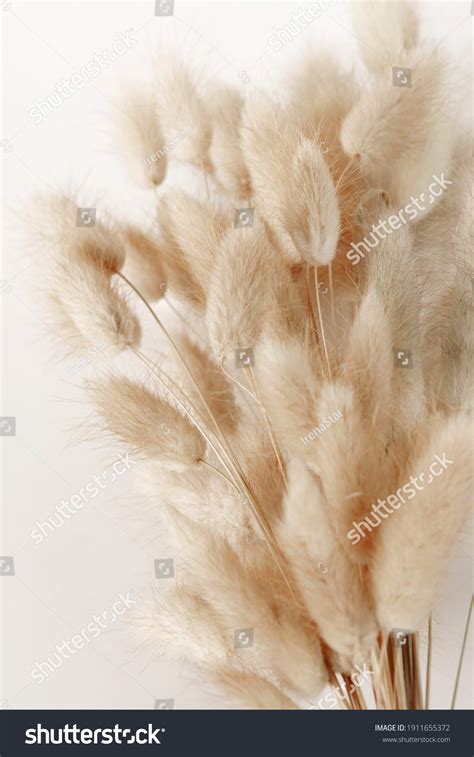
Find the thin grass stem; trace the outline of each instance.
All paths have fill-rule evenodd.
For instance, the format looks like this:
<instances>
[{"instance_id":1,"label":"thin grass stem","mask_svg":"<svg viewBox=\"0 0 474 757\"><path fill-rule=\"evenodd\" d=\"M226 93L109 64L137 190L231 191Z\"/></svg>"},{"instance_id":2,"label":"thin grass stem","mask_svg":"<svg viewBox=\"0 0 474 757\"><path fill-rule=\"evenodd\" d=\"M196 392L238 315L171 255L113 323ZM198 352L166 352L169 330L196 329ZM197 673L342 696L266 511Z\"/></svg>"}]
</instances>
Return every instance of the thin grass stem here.
<instances>
[{"instance_id":1,"label":"thin grass stem","mask_svg":"<svg viewBox=\"0 0 474 757\"><path fill-rule=\"evenodd\" d=\"M314 273L315 291L318 313L319 321L320 323L321 335L329 376L331 379L331 370L328 351L327 346L324 329L323 323L319 289L318 272L318 267L316 264L314 267Z\"/></svg>"},{"instance_id":2,"label":"thin grass stem","mask_svg":"<svg viewBox=\"0 0 474 757\"><path fill-rule=\"evenodd\" d=\"M425 688L425 709L428 710L430 702L430 693L431 673L432 651L432 645L433 641L432 634L432 615L430 615L428 621L428 628L427 651L426 671Z\"/></svg>"},{"instance_id":3,"label":"thin grass stem","mask_svg":"<svg viewBox=\"0 0 474 757\"><path fill-rule=\"evenodd\" d=\"M460 656L458 664L456 676L451 705L451 709L455 708L456 701L459 687L460 678L464 656L466 648L471 618L472 614L473 602L474 597L471 597L471 600L467 618L465 628Z\"/></svg>"}]
</instances>

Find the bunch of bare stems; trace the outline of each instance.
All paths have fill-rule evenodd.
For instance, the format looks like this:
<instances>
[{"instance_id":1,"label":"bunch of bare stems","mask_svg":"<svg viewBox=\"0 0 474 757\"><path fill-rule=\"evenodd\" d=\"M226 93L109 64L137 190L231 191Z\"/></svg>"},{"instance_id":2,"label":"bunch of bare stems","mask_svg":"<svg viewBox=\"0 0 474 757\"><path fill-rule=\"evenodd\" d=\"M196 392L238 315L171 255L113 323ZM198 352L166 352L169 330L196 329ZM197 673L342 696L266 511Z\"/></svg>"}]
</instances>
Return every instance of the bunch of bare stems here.
<instances>
[{"instance_id":1,"label":"bunch of bare stems","mask_svg":"<svg viewBox=\"0 0 474 757\"><path fill-rule=\"evenodd\" d=\"M118 223L100 211L94 225L77 225L77 202L63 195L41 197L31 224L48 253L49 299L56 327L68 348L81 350L105 340L112 352L128 352L131 370L145 368L146 378L127 378L116 369L88 384L104 430L126 443L144 462L140 469L153 518L158 509L172 536L177 560L177 580L141 608L134 621L149 643L188 660L241 707L283 709L310 707L327 684L337 690L342 708L366 709L368 693L377 709L429 708L433 604L454 544L467 521L472 487L471 416L472 367L471 146L453 124L446 64L439 46L419 42L418 19L408 2L353 3L354 24L366 73L357 80L327 54L305 59L291 75L285 105L256 90L248 98L225 84L201 83L175 59L159 65L152 93L125 93L117 128L121 160L141 186L158 189L156 225L148 230ZM204 196L166 186L169 143L175 159L205 178ZM400 495L410 477L428 469L435 456L447 455L449 466L405 502ZM428 192L435 176L444 188L407 224L399 212L410 199ZM168 302L186 326L181 334L173 334L160 315ZM398 492L398 507L374 522L374 504ZM358 244L387 217L392 229L371 246ZM161 340L144 340L137 308L151 321ZM427 670L421 671L419 631L428 622ZM367 686L354 685L353 676L364 664L371 672ZM410 70L411 87L393 78L393 65ZM464 640L453 699L455 705L465 644Z\"/></svg>"}]
</instances>

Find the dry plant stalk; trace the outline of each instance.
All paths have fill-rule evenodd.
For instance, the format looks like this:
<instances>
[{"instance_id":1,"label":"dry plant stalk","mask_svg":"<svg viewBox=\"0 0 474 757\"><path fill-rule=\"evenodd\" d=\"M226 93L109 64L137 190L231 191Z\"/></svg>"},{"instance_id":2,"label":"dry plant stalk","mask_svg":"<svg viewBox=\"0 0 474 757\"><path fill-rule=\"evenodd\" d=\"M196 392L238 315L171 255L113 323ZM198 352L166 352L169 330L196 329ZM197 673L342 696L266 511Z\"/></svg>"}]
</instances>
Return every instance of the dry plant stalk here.
<instances>
[{"instance_id":1,"label":"dry plant stalk","mask_svg":"<svg viewBox=\"0 0 474 757\"><path fill-rule=\"evenodd\" d=\"M179 131L185 135L175 156L207 174L208 194L198 199L177 188L157 196L157 235L99 220L94 230L75 227L76 205L66 197L43 197L37 231L51 253L51 300L59 332L72 349L104 339L147 373L147 384L115 375L95 381L91 394L106 430L123 440L145 460L143 481L156 509L166 521L180 557L175 585L150 603L135 621L151 643L190 660L241 707L285 709L332 706L359 709L367 706L361 686L372 691L377 708L424 708L418 632L430 618L438 584L452 548L467 519L472 481L470 400L472 388L472 276L470 213L470 148L449 122L441 52L420 46L416 14L408 3L375 3L364 15L355 3L355 25L368 80L360 85L328 58L306 59L290 79L293 88L286 107L257 92L248 98L218 82L204 94L181 62L169 62L160 72L154 104L131 94L119 129L132 179L155 186L166 178L165 163L144 171L143 158ZM188 333L171 335L149 302L163 297L166 290L191 313ZM140 325L132 301L145 305L144 316L170 348L158 364L153 346L140 346ZM401 214L411 195L426 193L435 176L444 190L408 221ZM392 78L395 63L411 71L411 88ZM192 338L197 323L208 341L205 348ZM332 699L318 698L327 683L333 688ZM374 237L383 220L385 234Z\"/></svg>"}]
</instances>

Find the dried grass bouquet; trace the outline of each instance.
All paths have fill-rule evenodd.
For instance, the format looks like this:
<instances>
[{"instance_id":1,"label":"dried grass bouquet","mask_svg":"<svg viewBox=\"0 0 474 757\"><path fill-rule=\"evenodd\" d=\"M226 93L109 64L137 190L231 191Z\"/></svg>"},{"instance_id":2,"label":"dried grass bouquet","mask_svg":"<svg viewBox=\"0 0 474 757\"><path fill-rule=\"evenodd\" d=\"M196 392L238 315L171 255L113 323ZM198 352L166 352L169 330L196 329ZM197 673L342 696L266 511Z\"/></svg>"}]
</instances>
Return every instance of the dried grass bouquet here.
<instances>
[{"instance_id":1,"label":"dried grass bouquet","mask_svg":"<svg viewBox=\"0 0 474 757\"><path fill-rule=\"evenodd\" d=\"M118 437L143 460L140 472L155 509L164 518L180 559L170 590L158 593L136 620L149 641L188 660L241 707L280 709L339 705L346 708L423 708L429 705L429 676L420 670L419 631L429 620L437 589L454 543L467 521L472 490L471 403L472 373L471 143L451 119L447 64L440 46L420 41L417 16L408 2L353 4L353 21L367 75L363 82L340 70L336 60L315 53L292 72L285 105L256 90L247 97L223 84L198 85L182 62L170 59L157 71L153 98L127 93L120 123L120 158L140 185L159 189L153 229L121 224L100 213L93 220L67 195L42 196L34 226L48 250L50 304L56 329L69 348L82 352L100 343L127 354L132 371L113 369L88 386L105 430ZM205 177L207 191L200 196L166 184L168 153ZM165 297L180 314L185 327L172 334L151 304ZM157 340L143 340L139 315L153 323ZM333 693L315 703L328 683Z\"/></svg>"}]
</instances>

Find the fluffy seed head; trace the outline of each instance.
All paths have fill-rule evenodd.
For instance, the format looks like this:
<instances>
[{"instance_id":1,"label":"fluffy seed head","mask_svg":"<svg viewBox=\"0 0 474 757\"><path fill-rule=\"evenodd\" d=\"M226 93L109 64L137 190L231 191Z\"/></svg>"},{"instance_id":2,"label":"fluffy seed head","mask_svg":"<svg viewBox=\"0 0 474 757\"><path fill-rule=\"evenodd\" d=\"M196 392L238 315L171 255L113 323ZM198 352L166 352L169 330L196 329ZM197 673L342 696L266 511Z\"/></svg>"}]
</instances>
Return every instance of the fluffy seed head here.
<instances>
[{"instance_id":1,"label":"fluffy seed head","mask_svg":"<svg viewBox=\"0 0 474 757\"><path fill-rule=\"evenodd\" d=\"M402 499L378 528L377 543L372 570L377 613L382 628L388 631L394 628L418 629L430 613L439 583L448 562L453 545L466 521L471 508L473 480L472 453L472 421L468 414L463 413L450 418L440 417L434 425L430 437L420 438L418 454L413 455L406 470L402 472L399 482ZM410 490L405 486L411 476L418 477ZM435 463L432 473L429 467Z\"/></svg>"},{"instance_id":2,"label":"fluffy seed head","mask_svg":"<svg viewBox=\"0 0 474 757\"><path fill-rule=\"evenodd\" d=\"M107 218L96 218L96 208L82 208L64 194L42 193L34 197L29 208L30 226L33 238L44 246L45 250L56 259L75 262L83 260L96 266L104 273L112 274L121 268L125 255L123 240L118 228Z\"/></svg>"},{"instance_id":3,"label":"fluffy seed head","mask_svg":"<svg viewBox=\"0 0 474 757\"><path fill-rule=\"evenodd\" d=\"M283 324L287 314L281 307L282 302L288 303L288 294L291 289L291 281L280 258L276 253L265 230L259 224L251 228L241 229L232 228L223 238L219 250L219 255L210 280L206 318L211 344L215 354L220 359L231 351L255 346L266 323L276 329Z\"/></svg>"},{"instance_id":4,"label":"fluffy seed head","mask_svg":"<svg viewBox=\"0 0 474 757\"><path fill-rule=\"evenodd\" d=\"M312 141L303 138L297 149L294 162L294 184L290 183L290 189L298 185L298 194L288 199L288 206L292 203L293 215L288 231L303 258L312 264L328 265L335 256L340 230L340 217L334 184L320 148Z\"/></svg>"},{"instance_id":5,"label":"fluffy seed head","mask_svg":"<svg viewBox=\"0 0 474 757\"><path fill-rule=\"evenodd\" d=\"M170 141L177 132L181 132L185 135L173 149L174 155L180 160L193 163L201 167L209 167L208 153L211 135L206 105L199 91L198 83L186 67L177 59L161 60L155 76L157 111L158 117L163 126L166 141Z\"/></svg>"},{"instance_id":6,"label":"fluffy seed head","mask_svg":"<svg viewBox=\"0 0 474 757\"><path fill-rule=\"evenodd\" d=\"M152 301L161 299L166 291L166 278L162 252L155 239L141 231L137 226L129 225L122 230L126 248L126 261L123 273L138 289L146 298Z\"/></svg>"},{"instance_id":7,"label":"fluffy seed head","mask_svg":"<svg viewBox=\"0 0 474 757\"><path fill-rule=\"evenodd\" d=\"M120 351L132 346L139 346L141 331L139 323L128 303L108 274L84 259L53 261L50 273L50 288L47 295L50 306L52 319L63 338L67 349L82 351L98 345L105 345L115 351Z\"/></svg>"},{"instance_id":8,"label":"fluffy seed head","mask_svg":"<svg viewBox=\"0 0 474 757\"><path fill-rule=\"evenodd\" d=\"M372 71L379 72L395 64L404 53L414 48L418 40L418 20L416 12L411 4L405 0L372 0L371 2L355 3L351 5L353 27L359 46L359 51L365 63Z\"/></svg>"},{"instance_id":9,"label":"fluffy seed head","mask_svg":"<svg viewBox=\"0 0 474 757\"><path fill-rule=\"evenodd\" d=\"M415 211L418 217L432 210L439 198L434 195L429 199L429 188L435 175L441 178L449 170L455 135L447 116L449 105L446 99L447 83L446 64L443 56L436 50L423 49L400 60L399 65L410 70L411 86L398 86L392 68L386 69L375 77L373 84L363 93L347 116L341 128L341 142L347 156L359 158L361 169L370 186L383 189L388 194L393 205L399 208L408 204L411 197L420 199ZM402 71L401 79L408 82L407 73Z\"/></svg>"},{"instance_id":10,"label":"fluffy seed head","mask_svg":"<svg viewBox=\"0 0 474 757\"><path fill-rule=\"evenodd\" d=\"M240 145L240 131L243 99L239 92L228 88L220 87L210 93L209 107L212 124L212 136L210 146L209 157L214 169L215 178L229 195L236 198L249 198L251 190L251 180L242 153Z\"/></svg>"},{"instance_id":11,"label":"fluffy seed head","mask_svg":"<svg viewBox=\"0 0 474 757\"><path fill-rule=\"evenodd\" d=\"M131 178L141 187L145 189L153 188L161 184L166 176L167 168L167 159L165 141L153 98L149 92L129 89L122 94L122 100L118 109L120 116L116 121L119 156L124 162Z\"/></svg>"},{"instance_id":12,"label":"fluffy seed head","mask_svg":"<svg viewBox=\"0 0 474 757\"><path fill-rule=\"evenodd\" d=\"M179 469L196 463L205 457L205 442L195 426L166 401L144 386L125 378L111 378L105 381L92 385L95 403L106 430L118 437L147 459L156 460L169 467Z\"/></svg>"},{"instance_id":13,"label":"fluffy seed head","mask_svg":"<svg viewBox=\"0 0 474 757\"><path fill-rule=\"evenodd\" d=\"M221 239L233 222L233 211L228 205L210 206L182 191L171 189L161 199L159 209L159 219L163 250L163 258L168 272L170 288L177 293L200 305L204 305L211 275L217 259Z\"/></svg>"}]
</instances>

